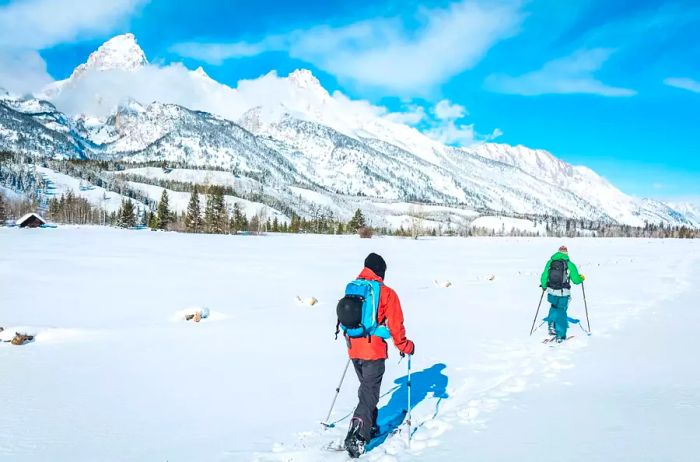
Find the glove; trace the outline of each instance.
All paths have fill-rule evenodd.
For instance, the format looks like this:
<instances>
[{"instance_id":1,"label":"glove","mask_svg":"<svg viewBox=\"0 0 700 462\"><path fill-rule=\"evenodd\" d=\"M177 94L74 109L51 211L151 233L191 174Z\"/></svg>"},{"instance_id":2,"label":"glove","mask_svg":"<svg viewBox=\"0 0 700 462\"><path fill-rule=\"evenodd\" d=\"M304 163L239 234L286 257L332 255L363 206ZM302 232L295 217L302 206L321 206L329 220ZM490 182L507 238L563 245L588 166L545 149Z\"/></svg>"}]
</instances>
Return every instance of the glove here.
<instances>
[{"instance_id":1,"label":"glove","mask_svg":"<svg viewBox=\"0 0 700 462\"><path fill-rule=\"evenodd\" d=\"M415 350L415 345L413 341L407 340L404 349L400 351L400 356L403 357L407 354L409 355L413 355Z\"/></svg>"},{"instance_id":2,"label":"glove","mask_svg":"<svg viewBox=\"0 0 700 462\"><path fill-rule=\"evenodd\" d=\"M586 280L586 277L582 274L580 274L581 280L584 281Z\"/></svg>"}]
</instances>

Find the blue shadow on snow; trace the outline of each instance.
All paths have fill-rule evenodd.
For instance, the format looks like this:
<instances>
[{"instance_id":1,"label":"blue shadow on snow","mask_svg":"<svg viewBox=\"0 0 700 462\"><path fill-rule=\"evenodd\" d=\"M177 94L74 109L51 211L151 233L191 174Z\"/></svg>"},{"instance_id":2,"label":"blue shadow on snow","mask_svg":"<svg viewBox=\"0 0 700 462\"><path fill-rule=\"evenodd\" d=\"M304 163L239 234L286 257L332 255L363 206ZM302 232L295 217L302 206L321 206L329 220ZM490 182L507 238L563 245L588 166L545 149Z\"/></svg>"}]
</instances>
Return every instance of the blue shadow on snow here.
<instances>
[{"instance_id":1,"label":"blue shadow on snow","mask_svg":"<svg viewBox=\"0 0 700 462\"><path fill-rule=\"evenodd\" d=\"M407 414L408 392L408 380L407 375L394 380L397 387L391 396L389 402L378 410L377 423L381 434L370 441L366 449L369 451L382 444L392 432L398 428L404 421ZM437 416L441 400L449 397L446 390L449 378L441 372L446 368L446 364L438 363L426 369L411 374L411 404L413 408L427 398L430 393L433 398L438 398L434 416Z\"/></svg>"}]
</instances>

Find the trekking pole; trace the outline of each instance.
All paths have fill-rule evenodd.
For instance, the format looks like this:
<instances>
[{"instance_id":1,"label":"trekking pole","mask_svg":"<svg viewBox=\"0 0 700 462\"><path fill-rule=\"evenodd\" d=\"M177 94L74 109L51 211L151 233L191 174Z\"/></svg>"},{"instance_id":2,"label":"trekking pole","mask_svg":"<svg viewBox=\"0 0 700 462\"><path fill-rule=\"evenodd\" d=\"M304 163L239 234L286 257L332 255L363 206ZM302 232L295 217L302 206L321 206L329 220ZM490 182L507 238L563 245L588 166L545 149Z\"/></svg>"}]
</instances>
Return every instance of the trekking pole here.
<instances>
[{"instance_id":1,"label":"trekking pole","mask_svg":"<svg viewBox=\"0 0 700 462\"><path fill-rule=\"evenodd\" d=\"M336 392L329 410L327 417L324 422L321 422L322 425L327 428L332 428L336 425L333 423L329 423L330 417L332 413L335 404L345 377L349 366L351 361L350 357L346 364L338 386L335 391Z\"/></svg>"},{"instance_id":2,"label":"trekking pole","mask_svg":"<svg viewBox=\"0 0 700 462\"><path fill-rule=\"evenodd\" d=\"M412 427L411 420L411 359L412 355L408 355L407 372L408 407L407 412L408 437L408 446L410 449L411 439L411 425Z\"/></svg>"},{"instance_id":3,"label":"trekking pole","mask_svg":"<svg viewBox=\"0 0 700 462\"><path fill-rule=\"evenodd\" d=\"M585 286L583 280L581 284L582 285L582 289L584 301L585 310L586 314L588 329L588 334L590 335L591 330L589 317L587 304L585 290Z\"/></svg>"},{"instance_id":4,"label":"trekking pole","mask_svg":"<svg viewBox=\"0 0 700 462\"><path fill-rule=\"evenodd\" d=\"M531 336L534 330L534 328L538 315L539 311L543 298L545 291L545 289L542 289L542 293L540 298L535 316L533 320L533 321L530 333L529 335Z\"/></svg>"}]
</instances>

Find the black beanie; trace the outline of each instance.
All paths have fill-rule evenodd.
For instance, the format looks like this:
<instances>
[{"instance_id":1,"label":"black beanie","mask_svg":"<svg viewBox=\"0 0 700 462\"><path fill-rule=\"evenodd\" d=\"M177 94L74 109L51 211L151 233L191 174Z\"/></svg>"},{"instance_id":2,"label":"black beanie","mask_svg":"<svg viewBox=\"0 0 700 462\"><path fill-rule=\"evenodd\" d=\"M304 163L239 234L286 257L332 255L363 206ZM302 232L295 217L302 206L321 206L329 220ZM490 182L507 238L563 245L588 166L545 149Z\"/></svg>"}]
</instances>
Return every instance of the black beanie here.
<instances>
[{"instance_id":1,"label":"black beanie","mask_svg":"<svg viewBox=\"0 0 700 462\"><path fill-rule=\"evenodd\" d=\"M383 258L379 255L375 253L370 253L366 258L364 264L365 267L371 270L378 276L383 279L384 279L387 266Z\"/></svg>"}]
</instances>

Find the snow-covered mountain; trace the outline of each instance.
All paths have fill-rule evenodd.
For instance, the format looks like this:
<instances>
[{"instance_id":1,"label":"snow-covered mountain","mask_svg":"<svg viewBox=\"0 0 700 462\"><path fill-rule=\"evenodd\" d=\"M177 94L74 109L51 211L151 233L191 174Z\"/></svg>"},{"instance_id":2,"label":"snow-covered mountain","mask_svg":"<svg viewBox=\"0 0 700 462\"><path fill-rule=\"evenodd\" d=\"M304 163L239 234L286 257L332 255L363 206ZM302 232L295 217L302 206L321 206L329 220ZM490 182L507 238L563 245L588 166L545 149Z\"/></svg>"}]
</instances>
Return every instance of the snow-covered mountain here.
<instances>
[{"instance_id":1,"label":"snow-covered mountain","mask_svg":"<svg viewBox=\"0 0 700 462\"><path fill-rule=\"evenodd\" d=\"M38 96L47 99L55 98L68 87L77 83L87 72L94 71L118 70L123 71L134 71L149 63L145 54L138 44L133 34L129 33L114 37L103 44L89 56L86 62L76 67L68 79L55 82L46 87Z\"/></svg>"},{"instance_id":2,"label":"snow-covered mountain","mask_svg":"<svg viewBox=\"0 0 700 462\"><path fill-rule=\"evenodd\" d=\"M80 138L74 136L70 119L60 112L49 102L32 98L21 98L12 96L0 90L0 133L0 151L20 151L40 157L71 158L80 158L85 157L85 149Z\"/></svg>"},{"instance_id":3,"label":"snow-covered mountain","mask_svg":"<svg viewBox=\"0 0 700 462\"><path fill-rule=\"evenodd\" d=\"M194 166L233 170L278 191L280 197L289 198L290 187L301 187L325 196L321 203L336 200L334 196L361 196L384 201L435 203L476 210L519 214L556 215L585 219L600 219L641 226L645 221L700 225L697 215L653 200L643 200L626 195L589 168L569 165L546 151L492 143L463 148L443 145L412 127L395 122L386 111L362 101L354 101L337 92L330 95L309 70L296 70L284 78L272 73L255 80L241 81L235 89L214 81L200 68L192 72L179 65L162 68L152 67L131 33L108 40L64 81L54 83L35 99L0 96L0 148L47 156L129 159L136 161L166 160ZM202 96L193 100L151 101L140 90L125 97L124 82L162 74L175 75L187 94ZM76 104L76 98L90 98L89 104Z\"/></svg>"}]
</instances>

